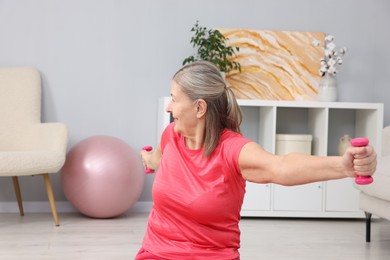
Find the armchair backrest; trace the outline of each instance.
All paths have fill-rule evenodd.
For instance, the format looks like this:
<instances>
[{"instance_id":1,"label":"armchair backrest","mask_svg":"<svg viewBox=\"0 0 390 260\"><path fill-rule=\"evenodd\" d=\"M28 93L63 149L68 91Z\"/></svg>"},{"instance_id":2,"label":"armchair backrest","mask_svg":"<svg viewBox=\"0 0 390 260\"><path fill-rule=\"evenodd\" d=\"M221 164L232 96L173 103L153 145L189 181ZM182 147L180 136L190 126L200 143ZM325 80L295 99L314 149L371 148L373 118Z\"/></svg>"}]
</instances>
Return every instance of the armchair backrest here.
<instances>
[{"instance_id":1,"label":"armchair backrest","mask_svg":"<svg viewBox=\"0 0 390 260\"><path fill-rule=\"evenodd\" d=\"M24 127L32 124L39 123L41 119L41 80L39 72L33 68L18 68L0 68L0 128L8 129Z\"/></svg>"},{"instance_id":2,"label":"armchair backrest","mask_svg":"<svg viewBox=\"0 0 390 260\"><path fill-rule=\"evenodd\" d=\"M0 151L5 150L17 150L27 142L26 139L31 139L31 131L30 129L39 124L41 119L41 80L39 72L35 69L26 67L20 68L6 68L0 67Z\"/></svg>"}]
</instances>

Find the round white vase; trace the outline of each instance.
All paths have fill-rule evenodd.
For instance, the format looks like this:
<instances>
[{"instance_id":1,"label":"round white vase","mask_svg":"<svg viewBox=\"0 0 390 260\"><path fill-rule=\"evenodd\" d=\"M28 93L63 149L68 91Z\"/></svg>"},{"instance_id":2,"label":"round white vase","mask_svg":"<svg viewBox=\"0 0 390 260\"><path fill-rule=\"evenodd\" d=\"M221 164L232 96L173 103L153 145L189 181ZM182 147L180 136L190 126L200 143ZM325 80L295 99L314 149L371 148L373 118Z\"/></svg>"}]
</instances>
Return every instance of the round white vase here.
<instances>
[{"instance_id":1,"label":"round white vase","mask_svg":"<svg viewBox=\"0 0 390 260\"><path fill-rule=\"evenodd\" d=\"M321 79L319 86L318 97L319 101L332 102L337 101L338 95L337 84L335 76L327 74Z\"/></svg>"}]
</instances>

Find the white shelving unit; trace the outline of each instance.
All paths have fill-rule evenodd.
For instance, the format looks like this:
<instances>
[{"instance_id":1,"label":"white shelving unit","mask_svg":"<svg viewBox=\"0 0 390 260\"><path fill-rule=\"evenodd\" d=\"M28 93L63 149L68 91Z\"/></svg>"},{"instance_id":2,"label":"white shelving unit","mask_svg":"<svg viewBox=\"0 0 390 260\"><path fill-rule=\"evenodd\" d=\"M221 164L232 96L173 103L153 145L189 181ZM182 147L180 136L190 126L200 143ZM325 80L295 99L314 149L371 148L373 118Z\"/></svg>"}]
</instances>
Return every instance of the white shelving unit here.
<instances>
[{"instance_id":1,"label":"white shelving unit","mask_svg":"<svg viewBox=\"0 0 390 260\"><path fill-rule=\"evenodd\" d=\"M381 134L383 126L383 104L377 103L313 102L253 100L237 100L244 114L242 129L243 135L260 144L267 151L275 154L276 134L309 134L313 135L312 148L312 155L329 156L338 154L338 146L339 140L344 134L348 134L352 137L367 137L375 148L379 157L381 149ZM354 188L352 178L334 181L320 182L292 187L286 187L274 184L263 184L247 183L247 189L241 213L242 216L265 217L306 217L363 218L364 214L358 207L359 191ZM164 111L169 101L170 97L164 97L159 99L159 118L158 141L163 130L170 123L170 115Z\"/></svg>"}]
</instances>

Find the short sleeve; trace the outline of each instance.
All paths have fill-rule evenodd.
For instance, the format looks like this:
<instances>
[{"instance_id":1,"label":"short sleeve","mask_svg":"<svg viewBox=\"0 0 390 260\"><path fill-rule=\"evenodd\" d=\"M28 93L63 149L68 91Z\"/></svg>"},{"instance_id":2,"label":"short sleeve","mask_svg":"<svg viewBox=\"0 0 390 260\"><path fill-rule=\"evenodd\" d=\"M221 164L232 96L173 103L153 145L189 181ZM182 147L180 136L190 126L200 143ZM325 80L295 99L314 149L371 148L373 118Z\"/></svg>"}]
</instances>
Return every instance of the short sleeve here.
<instances>
[{"instance_id":1,"label":"short sleeve","mask_svg":"<svg viewBox=\"0 0 390 260\"><path fill-rule=\"evenodd\" d=\"M164 130L161 136L161 143L160 141L162 153L164 153L164 150L169 141L172 136L172 133L174 130L175 123L170 123Z\"/></svg>"},{"instance_id":2,"label":"short sleeve","mask_svg":"<svg viewBox=\"0 0 390 260\"><path fill-rule=\"evenodd\" d=\"M226 159L236 172L240 172L238 161L239 156L242 148L246 144L253 141L249 139L242 136L241 134L228 131L229 132L225 132L223 136L225 149L224 150L225 157Z\"/></svg>"}]
</instances>

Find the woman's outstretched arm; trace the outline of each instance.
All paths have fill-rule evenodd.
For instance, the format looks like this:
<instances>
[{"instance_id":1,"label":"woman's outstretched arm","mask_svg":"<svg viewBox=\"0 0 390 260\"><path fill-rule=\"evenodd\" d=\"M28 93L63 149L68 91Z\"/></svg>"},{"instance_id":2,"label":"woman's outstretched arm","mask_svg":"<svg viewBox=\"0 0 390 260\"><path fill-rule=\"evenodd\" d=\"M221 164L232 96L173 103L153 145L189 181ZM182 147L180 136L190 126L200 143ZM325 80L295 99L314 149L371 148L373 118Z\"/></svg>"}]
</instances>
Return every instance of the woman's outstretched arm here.
<instances>
[{"instance_id":1,"label":"woman's outstretched arm","mask_svg":"<svg viewBox=\"0 0 390 260\"><path fill-rule=\"evenodd\" d=\"M355 177L358 175L370 175L374 174L376 167L376 153L372 146L362 147L349 147L343 156L315 156L293 153L285 155L274 155L264 150L261 146L254 142L250 142L243 147L239 156L239 165L243 178L249 181L257 183L274 183L288 186L304 184L313 182L337 179L348 177Z\"/></svg>"}]
</instances>

